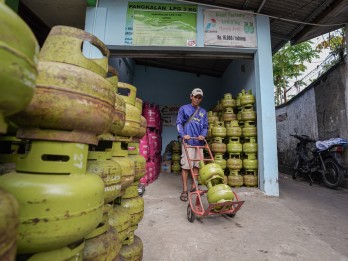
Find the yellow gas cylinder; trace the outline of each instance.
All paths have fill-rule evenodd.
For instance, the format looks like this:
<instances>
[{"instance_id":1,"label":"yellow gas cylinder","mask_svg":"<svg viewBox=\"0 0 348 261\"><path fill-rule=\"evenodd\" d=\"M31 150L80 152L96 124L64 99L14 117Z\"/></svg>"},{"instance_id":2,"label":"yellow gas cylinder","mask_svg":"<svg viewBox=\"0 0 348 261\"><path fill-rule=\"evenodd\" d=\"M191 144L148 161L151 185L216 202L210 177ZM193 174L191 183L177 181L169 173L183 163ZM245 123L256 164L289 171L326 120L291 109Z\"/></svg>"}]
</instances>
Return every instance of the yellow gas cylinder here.
<instances>
[{"instance_id":1,"label":"yellow gas cylinder","mask_svg":"<svg viewBox=\"0 0 348 261\"><path fill-rule=\"evenodd\" d=\"M4 119L5 116L13 115L26 107L33 97L35 90L35 83L38 72L37 69L39 46L33 33L27 24L10 8L2 0L0 3L0 77L0 133L6 133L7 129L7 124Z\"/></svg>"},{"instance_id":2,"label":"yellow gas cylinder","mask_svg":"<svg viewBox=\"0 0 348 261\"><path fill-rule=\"evenodd\" d=\"M131 220L131 216L129 212L128 208L122 207L122 206L118 204L114 204L112 209L109 213L109 222L110 226L115 228L116 229L118 233L118 237L119 241L123 244L126 239L129 235L130 234Z\"/></svg>"},{"instance_id":3,"label":"yellow gas cylinder","mask_svg":"<svg viewBox=\"0 0 348 261\"><path fill-rule=\"evenodd\" d=\"M222 101L222 107L225 108L232 107L232 108L236 106L236 102L233 98L231 93L226 93L225 92L224 97Z\"/></svg>"},{"instance_id":4,"label":"yellow gas cylinder","mask_svg":"<svg viewBox=\"0 0 348 261\"><path fill-rule=\"evenodd\" d=\"M143 258L143 244L141 240L138 236L134 235L134 239L133 243L128 245L124 245L121 249L120 254L120 260L125 261L141 261Z\"/></svg>"},{"instance_id":5,"label":"yellow gas cylinder","mask_svg":"<svg viewBox=\"0 0 348 261\"><path fill-rule=\"evenodd\" d=\"M220 137L214 137L213 142L211 146L211 151L215 153L225 153L226 151L226 145L227 144L223 143L223 139Z\"/></svg>"},{"instance_id":6,"label":"yellow gas cylinder","mask_svg":"<svg viewBox=\"0 0 348 261\"><path fill-rule=\"evenodd\" d=\"M112 201L117 197L121 196L121 186L122 170L120 165L115 161L111 160L112 156L111 151L89 151L88 153L87 172L90 173L99 175L102 179L104 183L104 203L108 203Z\"/></svg>"},{"instance_id":7,"label":"yellow gas cylinder","mask_svg":"<svg viewBox=\"0 0 348 261\"><path fill-rule=\"evenodd\" d=\"M226 132L228 137L240 137L242 134L242 130L238 123L238 120L233 120L233 121L225 123L226 127Z\"/></svg>"},{"instance_id":8,"label":"yellow gas cylinder","mask_svg":"<svg viewBox=\"0 0 348 261\"><path fill-rule=\"evenodd\" d=\"M255 97L252 93L252 90L247 90L249 91L242 90L240 100L240 105L242 106L249 105L253 105L255 102Z\"/></svg>"},{"instance_id":9,"label":"yellow gas cylinder","mask_svg":"<svg viewBox=\"0 0 348 261\"><path fill-rule=\"evenodd\" d=\"M225 108L225 109L223 113L223 121L225 122L230 121L237 120L237 116L234 112L232 107L229 107Z\"/></svg>"},{"instance_id":10,"label":"yellow gas cylinder","mask_svg":"<svg viewBox=\"0 0 348 261\"><path fill-rule=\"evenodd\" d=\"M140 155L139 152L139 143L133 142L132 143L128 143L128 152L129 156L128 157L133 160L135 167L135 172L134 181L137 181L141 179L146 173L146 161L144 157L145 156Z\"/></svg>"},{"instance_id":11,"label":"yellow gas cylinder","mask_svg":"<svg viewBox=\"0 0 348 261\"><path fill-rule=\"evenodd\" d=\"M33 253L49 251L66 246L82 239L100 223L103 214L104 196L104 184L100 177L86 172L87 165L88 145L75 143L40 141L32 141L30 149L26 154L19 156L16 169L17 173L10 173L0 176L0 186L15 196L19 204L20 212L20 220L18 242L18 253Z\"/></svg>"},{"instance_id":12,"label":"yellow gas cylinder","mask_svg":"<svg viewBox=\"0 0 348 261\"><path fill-rule=\"evenodd\" d=\"M16 251L17 243L17 236L19 221L18 205L17 201L14 196L4 190L0 188L0 260L12 261L15 260Z\"/></svg>"},{"instance_id":13,"label":"yellow gas cylinder","mask_svg":"<svg viewBox=\"0 0 348 261\"><path fill-rule=\"evenodd\" d=\"M129 137L133 137L139 134L140 122L140 118L141 114L139 109L135 106L136 96L136 90L135 86L126 83L120 82L118 82L118 89L120 93L122 89L128 93L122 96L126 103L126 120L124 128L117 134L120 136Z\"/></svg>"},{"instance_id":14,"label":"yellow gas cylinder","mask_svg":"<svg viewBox=\"0 0 348 261\"><path fill-rule=\"evenodd\" d=\"M112 145L111 151L112 155L112 160L116 162L120 165L122 170L121 189L124 192L126 188L130 186L134 180L135 176L135 164L133 160L128 157L129 153L128 152L128 145L125 143L119 141L115 141Z\"/></svg>"},{"instance_id":15,"label":"yellow gas cylinder","mask_svg":"<svg viewBox=\"0 0 348 261\"><path fill-rule=\"evenodd\" d=\"M212 136L215 137L220 137L224 138L226 135L226 128L224 127L224 123L221 121L215 121L214 127L212 129Z\"/></svg>"}]
</instances>

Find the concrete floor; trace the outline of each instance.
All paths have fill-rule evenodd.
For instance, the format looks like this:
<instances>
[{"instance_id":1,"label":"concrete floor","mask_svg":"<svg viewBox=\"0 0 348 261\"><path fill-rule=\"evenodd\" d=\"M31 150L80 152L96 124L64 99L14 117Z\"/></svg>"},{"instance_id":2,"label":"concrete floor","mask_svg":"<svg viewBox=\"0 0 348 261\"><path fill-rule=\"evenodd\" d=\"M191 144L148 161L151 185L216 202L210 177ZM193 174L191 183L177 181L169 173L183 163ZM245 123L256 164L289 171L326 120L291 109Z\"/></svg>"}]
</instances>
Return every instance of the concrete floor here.
<instances>
[{"instance_id":1,"label":"concrete floor","mask_svg":"<svg viewBox=\"0 0 348 261\"><path fill-rule=\"evenodd\" d=\"M348 189L331 190L317 185L310 186L305 181L293 181L290 176L280 174L280 198L264 196L258 189L242 187L234 190L245 203L233 219L223 215L201 219L197 219L192 223L188 222L186 214L188 204L179 200L179 196L181 189L181 175L172 173L170 174L161 174L158 180L146 187L143 197L145 201L145 216L134 233L142 239L144 247L143 261L187 260L194 261L202 260L206 261L243 260L348 260Z\"/></svg>"}]
</instances>

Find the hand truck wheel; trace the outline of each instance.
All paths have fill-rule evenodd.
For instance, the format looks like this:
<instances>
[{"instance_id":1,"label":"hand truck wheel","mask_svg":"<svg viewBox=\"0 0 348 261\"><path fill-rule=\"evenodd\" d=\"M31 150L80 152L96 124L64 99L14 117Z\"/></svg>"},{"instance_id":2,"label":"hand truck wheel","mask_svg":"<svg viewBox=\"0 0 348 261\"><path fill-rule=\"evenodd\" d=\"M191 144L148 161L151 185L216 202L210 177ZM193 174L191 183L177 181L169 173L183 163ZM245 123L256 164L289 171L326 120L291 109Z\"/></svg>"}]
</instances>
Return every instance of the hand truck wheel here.
<instances>
[{"instance_id":1,"label":"hand truck wheel","mask_svg":"<svg viewBox=\"0 0 348 261\"><path fill-rule=\"evenodd\" d=\"M188 204L187 211L187 217L189 222L193 223L196 217L195 213L193 212L190 206L190 204Z\"/></svg>"}]
</instances>

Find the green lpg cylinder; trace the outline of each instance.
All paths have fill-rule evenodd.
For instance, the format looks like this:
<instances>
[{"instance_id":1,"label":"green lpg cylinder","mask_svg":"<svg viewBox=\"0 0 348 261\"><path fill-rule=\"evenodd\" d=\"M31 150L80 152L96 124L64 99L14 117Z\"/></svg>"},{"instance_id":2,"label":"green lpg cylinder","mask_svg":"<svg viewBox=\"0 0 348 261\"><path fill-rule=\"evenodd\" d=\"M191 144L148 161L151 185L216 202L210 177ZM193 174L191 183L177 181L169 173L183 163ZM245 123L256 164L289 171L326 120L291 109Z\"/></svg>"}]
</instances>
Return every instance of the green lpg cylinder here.
<instances>
[{"instance_id":1,"label":"green lpg cylinder","mask_svg":"<svg viewBox=\"0 0 348 261\"><path fill-rule=\"evenodd\" d=\"M223 121L226 122L231 122L229 121L237 120L237 116L238 115L234 114L233 108L231 107L225 108L225 111L223 113Z\"/></svg>"},{"instance_id":2,"label":"green lpg cylinder","mask_svg":"<svg viewBox=\"0 0 348 261\"><path fill-rule=\"evenodd\" d=\"M144 213L144 202L143 198L138 195L138 193L137 186L138 182L136 182L126 189L125 193L122 197L121 202L121 206L124 207L128 209L131 216L131 226L137 226L140 221L142 220Z\"/></svg>"},{"instance_id":3,"label":"green lpg cylinder","mask_svg":"<svg viewBox=\"0 0 348 261\"><path fill-rule=\"evenodd\" d=\"M121 167L122 171L121 190L124 192L128 186L129 187L134 181L135 177L135 164L133 160L128 157L129 153L128 152L128 146L125 144L118 141L117 142L113 142L111 151L112 153L112 160L118 163Z\"/></svg>"},{"instance_id":4,"label":"green lpg cylinder","mask_svg":"<svg viewBox=\"0 0 348 261\"><path fill-rule=\"evenodd\" d=\"M246 153L257 153L258 149L258 145L257 145L255 137L250 137L243 145L243 152Z\"/></svg>"},{"instance_id":5,"label":"green lpg cylinder","mask_svg":"<svg viewBox=\"0 0 348 261\"><path fill-rule=\"evenodd\" d=\"M56 142L32 141L31 149L26 155L19 157L17 165L17 173L10 173L0 176L0 186L15 196L19 204L20 210L20 219L18 243L18 253L33 253L53 250L73 243L82 239L98 225L102 217L104 198L104 184L99 176L86 173L88 146L84 144Z\"/></svg>"},{"instance_id":6,"label":"green lpg cylinder","mask_svg":"<svg viewBox=\"0 0 348 261\"><path fill-rule=\"evenodd\" d=\"M220 165L223 170L226 169L226 161L223 157L223 154L221 153L216 153L214 157L214 162Z\"/></svg>"},{"instance_id":7,"label":"green lpg cylinder","mask_svg":"<svg viewBox=\"0 0 348 261\"><path fill-rule=\"evenodd\" d=\"M236 102L233 98L231 93L228 93L224 94L224 97L222 101L222 107L225 108L231 107L233 107L231 108L236 107Z\"/></svg>"},{"instance_id":8,"label":"green lpg cylinder","mask_svg":"<svg viewBox=\"0 0 348 261\"><path fill-rule=\"evenodd\" d=\"M118 238L120 243L123 244L123 243L129 235L130 234L131 218L128 208L122 207L121 205L115 204L112 209L109 213L109 222L110 226L115 228L117 230L118 234Z\"/></svg>"},{"instance_id":9,"label":"green lpg cylinder","mask_svg":"<svg viewBox=\"0 0 348 261\"><path fill-rule=\"evenodd\" d=\"M145 156L140 155L139 152L139 143L129 143L128 146L128 152L129 156L128 157L132 160L133 160L135 167L135 172L134 181L139 181L146 173L146 161L144 157Z\"/></svg>"},{"instance_id":10,"label":"green lpg cylinder","mask_svg":"<svg viewBox=\"0 0 348 261\"><path fill-rule=\"evenodd\" d=\"M0 260L13 261L15 260L16 251L17 243L17 236L19 221L18 204L15 198L11 194L0 188Z\"/></svg>"},{"instance_id":11,"label":"green lpg cylinder","mask_svg":"<svg viewBox=\"0 0 348 261\"><path fill-rule=\"evenodd\" d=\"M253 105L255 102L255 96L253 95L251 90L245 91L246 90L242 90L240 98L240 105L242 106L249 105Z\"/></svg>"},{"instance_id":12,"label":"green lpg cylinder","mask_svg":"<svg viewBox=\"0 0 348 261\"><path fill-rule=\"evenodd\" d=\"M125 245L121 248L120 255L120 261L141 261L143 258L143 245L142 241L138 236L134 235L134 239L133 243L129 245Z\"/></svg>"},{"instance_id":13,"label":"green lpg cylinder","mask_svg":"<svg viewBox=\"0 0 348 261\"><path fill-rule=\"evenodd\" d=\"M179 162L180 161L173 161L173 163L171 167L171 171L175 173L179 173L181 170L181 166Z\"/></svg>"},{"instance_id":14,"label":"green lpg cylinder","mask_svg":"<svg viewBox=\"0 0 348 261\"><path fill-rule=\"evenodd\" d=\"M179 152L180 154L181 148L180 142L176 141L173 141L172 146L172 151L175 152Z\"/></svg>"},{"instance_id":15,"label":"green lpg cylinder","mask_svg":"<svg viewBox=\"0 0 348 261\"><path fill-rule=\"evenodd\" d=\"M181 156L179 152L176 152L175 154L175 151L172 155L172 161L180 161L181 160Z\"/></svg>"},{"instance_id":16,"label":"green lpg cylinder","mask_svg":"<svg viewBox=\"0 0 348 261\"><path fill-rule=\"evenodd\" d=\"M65 261L80 261L84 260L83 257L83 252L85 245L85 240L81 240L79 241L71 244L60 248L49 251L37 253L30 255L21 255L17 256L17 260L36 261L58 260Z\"/></svg>"},{"instance_id":17,"label":"green lpg cylinder","mask_svg":"<svg viewBox=\"0 0 348 261\"><path fill-rule=\"evenodd\" d=\"M224 127L224 123L220 121L216 121L213 128L212 129L212 136L215 137L220 137L224 138L226 135L226 128Z\"/></svg>"},{"instance_id":18,"label":"green lpg cylinder","mask_svg":"<svg viewBox=\"0 0 348 261\"><path fill-rule=\"evenodd\" d=\"M6 133L8 127L3 117L15 114L25 108L29 103L34 95L35 87L35 83L37 75L37 69L39 46L35 37L31 30L25 22L2 1L0 1L0 80L1 78L0 87L0 133Z\"/></svg>"},{"instance_id":19,"label":"green lpg cylinder","mask_svg":"<svg viewBox=\"0 0 348 261\"><path fill-rule=\"evenodd\" d=\"M227 168L231 170L239 170L243 167L243 163L240 157L240 154L234 154L230 153L227 162Z\"/></svg>"},{"instance_id":20,"label":"green lpg cylinder","mask_svg":"<svg viewBox=\"0 0 348 261\"><path fill-rule=\"evenodd\" d=\"M118 133L116 133L120 136L127 137L133 137L139 134L140 124L140 110L135 106L136 94L136 87L132 85L126 83L120 82L118 82L118 90L125 90L129 93L128 94L127 96L122 95L122 98L125 100L126 104L126 120L124 128Z\"/></svg>"},{"instance_id":21,"label":"green lpg cylinder","mask_svg":"<svg viewBox=\"0 0 348 261\"><path fill-rule=\"evenodd\" d=\"M244 121L244 126L242 128L242 133L243 137L256 137L257 135L257 130L255 121L246 121L245 123Z\"/></svg>"},{"instance_id":22,"label":"green lpg cylinder","mask_svg":"<svg viewBox=\"0 0 348 261\"><path fill-rule=\"evenodd\" d=\"M54 62L39 61L39 73L36 84L35 94L31 102L24 110L17 114L12 116L11 120L19 126L24 127L58 130L71 131L83 133L91 139L98 135L109 132L111 126L113 121L115 109L115 93L114 88L111 83L104 78L86 69L69 64ZM82 142L92 144L91 142Z\"/></svg>"},{"instance_id":23,"label":"green lpg cylinder","mask_svg":"<svg viewBox=\"0 0 348 261\"><path fill-rule=\"evenodd\" d=\"M226 124L226 133L228 137L240 137L242 134L242 130L240 126L239 125L237 120L234 120Z\"/></svg>"},{"instance_id":24,"label":"green lpg cylinder","mask_svg":"<svg viewBox=\"0 0 348 261\"><path fill-rule=\"evenodd\" d=\"M250 187L257 187L258 185L258 176L256 175L251 175L247 174L249 175L245 175L243 176L244 184L245 186Z\"/></svg>"},{"instance_id":25,"label":"green lpg cylinder","mask_svg":"<svg viewBox=\"0 0 348 261\"><path fill-rule=\"evenodd\" d=\"M108 77L107 79L112 85L114 89L115 95L115 102L113 118L112 124L110 128L110 132L115 135L120 131L122 130L125 124L126 116L126 104L124 100L121 96L121 95L117 94L118 90L118 74L115 68L109 66L109 72L111 72L113 76L112 77Z\"/></svg>"},{"instance_id":26,"label":"green lpg cylinder","mask_svg":"<svg viewBox=\"0 0 348 261\"><path fill-rule=\"evenodd\" d=\"M110 52L105 44L99 39L93 35L83 30L66 26L53 26L40 51L40 55L39 57L40 61L58 62L59 63L69 64L86 69L105 78L108 71L108 60ZM92 59L85 56L82 52L82 47L84 42L88 42L98 49L102 55L102 58Z\"/></svg>"},{"instance_id":27,"label":"green lpg cylinder","mask_svg":"<svg viewBox=\"0 0 348 261\"><path fill-rule=\"evenodd\" d=\"M213 184L219 184L224 177L224 172L220 165L216 163L210 163L205 165L203 161L201 161L200 164L199 174L202 184L205 185L210 181Z\"/></svg>"},{"instance_id":28,"label":"green lpg cylinder","mask_svg":"<svg viewBox=\"0 0 348 261\"><path fill-rule=\"evenodd\" d=\"M234 175L230 174L228 177L228 185L232 187L239 187L243 186L244 181L243 180L243 176L236 174L238 175Z\"/></svg>"},{"instance_id":29,"label":"green lpg cylinder","mask_svg":"<svg viewBox=\"0 0 348 261\"><path fill-rule=\"evenodd\" d=\"M109 227L108 221L106 219L106 223L101 226L97 228L98 232L89 239L87 235L85 246L83 253L83 261L111 261L115 259L118 255L122 246L118 238L118 235L116 229L112 227Z\"/></svg>"},{"instance_id":30,"label":"green lpg cylinder","mask_svg":"<svg viewBox=\"0 0 348 261\"><path fill-rule=\"evenodd\" d=\"M223 139L220 137L215 137L213 140L213 142L211 146L211 151L215 153L225 153L226 151L226 145L227 144L223 143Z\"/></svg>"},{"instance_id":31,"label":"green lpg cylinder","mask_svg":"<svg viewBox=\"0 0 348 261\"><path fill-rule=\"evenodd\" d=\"M89 151L88 153L87 172L89 173L96 174L100 176L104 183L104 203L108 203L112 201L117 197L121 196L121 186L122 170L120 165L116 162L112 160L111 151Z\"/></svg>"},{"instance_id":32,"label":"green lpg cylinder","mask_svg":"<svg viewBox=\"0 0 348 261\"><path fill-rule=\"evenodd\" d=\"M240 100L243 94L244 93L238 93L237 97L236 102L237 107L240 108L241 107L241 103Z\"/></svg>"},{"instance_id":33,"label":"green lpg cylinder","mask_svg":"<svg viewBox=\"0 0 348 261\"><path fill-rule=\"evenodd\" d=\"M208 124L212 124L212 125L216 122L214 121L218 121L217 112L209 111L208 112L207 116L208 118Z\"/></svg>"},{"instance_id":34,"label":"green lpg cylinder","mask_svg":"<svg viewBox=\"0 0 348 261\"><path fill-rule=\"evenodd\" d=\"M230 137L229 139L229 143L227 145L227 149L228 153L236 154L240 154L242 151L242 144L240 142L240 138L238 137Z\"/></svg>"},{"instance_id":35,"label":"green lpg cylinder","mask_svg":"<svg viewBox=\"0 0 348 261\"><path fill-rule=\"evenodd\" d=\"M247 158L243 159L243 166L247 171L251 170L250 171L256 170L258 167L258 160L256 158L256 154L252 153L248 153L250 154L245 154Z\"/></svg>"},{"instance_id":36,"label":"green lpg cylinder","mask_svg":"<svg viewBox=\"0 0 348 261\"><path fill-rule=\"evenodd\" d=\"M252 105L247 105L243 106L241 114L241 120L244 121L255 121L256 119L256 112L254 110Z\"/></svg>"},{"instance_id":37,"label":"green lpg cylinder","mask_svg":"<svg viewBox=\"0 0 348 261\"><path fill-rule=\"evenodd\" d=\"M140 112L140 124L139 131L137 135L134 136L137 138L141 138L146 134L147 122L145 117L143 116L142 115L142 108L143 102L140 98L136 98L135 102L135 106Z\"/></svg>"},{"instance_id":38,"label":"green lpg cylinder","mask_svg":"<svg viewBox=\"0 0 348 261\"><path fill-rule=\"evenodd\" d=\"M218 184L208 189L207 195L207 199L210 204L215 203L221 203L229 201L232 201L234 198L234 194L229 186L225 184Z\"/></svg>"}]
</instances>

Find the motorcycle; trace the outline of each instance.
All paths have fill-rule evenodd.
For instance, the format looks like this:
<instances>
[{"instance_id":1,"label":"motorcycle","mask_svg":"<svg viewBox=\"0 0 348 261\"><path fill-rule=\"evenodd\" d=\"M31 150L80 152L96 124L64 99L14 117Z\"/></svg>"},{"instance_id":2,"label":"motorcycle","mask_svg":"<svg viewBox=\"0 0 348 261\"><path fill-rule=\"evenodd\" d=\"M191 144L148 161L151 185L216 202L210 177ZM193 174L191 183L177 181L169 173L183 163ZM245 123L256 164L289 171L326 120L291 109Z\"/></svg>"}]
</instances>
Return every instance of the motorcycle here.
<instances>
[{"instance_id":1,"label":"motorcycle","mask_svg":"<svg viewBox=\"0 0 348 261\"><path fill-rule=\"evenodd\" d=\"M342 185L344 181L344 177L346 173L346 169L343 164L342 154L347 143L347 141L339 138L321 142L313 139L306 135L294 135L290 134L290 136L294 137L299 140L296 147L296 158L292 178L295 179L299 176L306 175L310 180L310 185L312 185L315 179L321 180L324 184L326 186L330 188L336 188Z\"/></svg>"}]
</instances>

